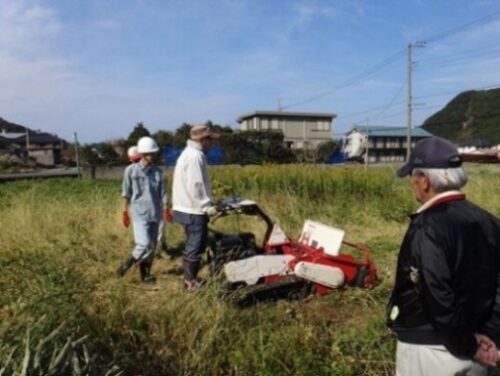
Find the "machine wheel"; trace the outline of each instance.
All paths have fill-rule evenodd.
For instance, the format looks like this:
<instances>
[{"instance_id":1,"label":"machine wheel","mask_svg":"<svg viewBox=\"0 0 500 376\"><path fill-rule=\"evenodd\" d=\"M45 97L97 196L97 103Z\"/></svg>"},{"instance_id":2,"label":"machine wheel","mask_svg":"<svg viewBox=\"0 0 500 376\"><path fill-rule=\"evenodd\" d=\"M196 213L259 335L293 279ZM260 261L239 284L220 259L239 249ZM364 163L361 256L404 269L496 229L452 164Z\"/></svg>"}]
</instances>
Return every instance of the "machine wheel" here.
<instances>
[{"instance_id":1,"label":"machine wheel","mask_svg":"<svg viewBox=\"0 0 500 376\"><path fill-rule=\"evenodd\" d=\"M287 298L289 300L301 300L305 298L310 295L312 290L311 288L311 284L304 282L305 283L301 286L302 285L293 286L289 292L288 291Z\"/></svg>"},{"instance_id":2,"label":"machine wheel","mask_svg":"<svg viewBox=\"0 0 500 376\"><path fill-rule=\"evenodd\" d=\"M236 306L240 308L244 308L258 303L274 301L281 299L285 299L296 300L305 298L311 291L311 285L302 279L292 277L272 283L268 284L261 283L256 285L243 287L237 290L231 295L231 299Z\"/></svg>"},{"instance_id":3,"label":"machine wheel","mask_svg":"<svg viewBox=\"0 0 500 376\"><path fill-rule=\"evenodd\" d=\"M363 288L365 285L365 278L369 275L369 271L368 267L364 266L363 266L359 268L358 273L355 280L354 285L356 287L358 287Z\"/></svg>"}]
</instances>

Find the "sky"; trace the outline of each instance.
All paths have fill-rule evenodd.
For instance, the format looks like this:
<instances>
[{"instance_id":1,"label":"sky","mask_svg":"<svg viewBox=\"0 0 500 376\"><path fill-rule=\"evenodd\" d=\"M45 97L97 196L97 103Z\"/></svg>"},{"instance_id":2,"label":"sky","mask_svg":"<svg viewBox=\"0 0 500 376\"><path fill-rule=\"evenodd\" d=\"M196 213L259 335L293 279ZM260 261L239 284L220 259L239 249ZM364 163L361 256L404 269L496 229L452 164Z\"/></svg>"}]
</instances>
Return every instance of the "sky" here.
<instances>
[{"instance_id":1,"label":"sky","mask_svg":"<svg viewBox=\"0 0 500 376\"><path fill-rule=\"evenodd\" d=\"M127 137L138 122L143 122L150 131L173 130L185 122L192 124L208 121L237 128L238 115L258 110L274 110L334 113L338 116L333 123L334 137L350 129L356 124L406 126L408 45L426 41L424 47L412 47L412 65L413 125L417 126L462 91L500 86L500 3L496 0L349 0L0 0L0 118L57 135L71 141L76 131L80 142L87 143Z\"/></svg>"}]
</instances>

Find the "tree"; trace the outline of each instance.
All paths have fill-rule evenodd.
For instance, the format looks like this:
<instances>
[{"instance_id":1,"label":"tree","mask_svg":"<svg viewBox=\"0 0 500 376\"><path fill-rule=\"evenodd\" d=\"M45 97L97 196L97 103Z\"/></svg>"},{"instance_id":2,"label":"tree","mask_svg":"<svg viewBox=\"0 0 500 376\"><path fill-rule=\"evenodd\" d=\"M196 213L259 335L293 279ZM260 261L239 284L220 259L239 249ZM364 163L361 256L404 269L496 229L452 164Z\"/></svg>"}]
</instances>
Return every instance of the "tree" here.
<instances>
[{"instance_id":1,"label":"tree","mask_svg":"<svg viewBox=\"0 0 500 376\"><path fill-rule=\"evenodd\" d=\"M160 130L155 133L154 133L152 137L153 137L160 147L165 147L172 146L174 142L174 135L169 131Z\"/></svg>"},{"instance_id":2,"label":"tree","mask_svg":"<svg viewBox=\"0 0 500 376\"><path fill-rule=\"evenodd\" d=\"M333 155L341 152L342 145L341 140L331 140L321 143L317 148L317 162L322 163L327 163Z\"/></svg>"},{"instance_id":3,"label":"tree","mask_svg":"<svg viewBox=\"0 0 500 376\"><path fill-rule=\"evenodd\" d=\"M123 160L120 155L117 154L112 144L105 142L100 142L102 143L87 144L82 147L80 151L80 155L81 161L83 165L114 165L123 162Z\"/></svg>"},{"instance_id":4,"label":"tree","mask_svg":"<svg viewBox=\"0 0 500 376\"><path fill-rule=\"evenodd\" d=\"M223 146L226 158L226 163L248 164L261 164L266 162L279 163L290 163L296 161L295 157L292 151L285 146L283 141L284 137L282 132L278 131L255 131L236 132L232 132L224 135L219 142Z\"/></svg>"},{"instance_id":5,"label":"tree","mask_svg":"<svg viewBox=\"0 0 500 376\"><path fill-rule=\"evenodd\" d=\"M151 135L149 130L146 128L142 122L139 122L134 128L132 132L129 135L127 139L127 146L129 147L137 144L138 140L142 137L149 136Z\"/></svg>"},{"instance_id":6,"label":"tree","mask_svg":"<svg viewBox=\"0 0 500 376\"><path fill-rule=\"evenodd\" d=\"M190 135L190 130L192 126L192 125L187 123L183 123L180 127L177 128L174 134L173 138L173 142L174 146L179 147L184 147L186 143L186 140L188 140Z\"/></svg>"},{"instance_id":7,"label":"tree","mask_svg":"<svg viewBox=\"0 0 500 376\"><path fill-rule=\"evenodd\" d=\"M205 124L209 129L211 131L217 133L221 135L228 135L233 133L234 132L232 128L229 126L222 126L218 124L214 124L212 121L208 120Z\"/></svg>"}]
</instances>

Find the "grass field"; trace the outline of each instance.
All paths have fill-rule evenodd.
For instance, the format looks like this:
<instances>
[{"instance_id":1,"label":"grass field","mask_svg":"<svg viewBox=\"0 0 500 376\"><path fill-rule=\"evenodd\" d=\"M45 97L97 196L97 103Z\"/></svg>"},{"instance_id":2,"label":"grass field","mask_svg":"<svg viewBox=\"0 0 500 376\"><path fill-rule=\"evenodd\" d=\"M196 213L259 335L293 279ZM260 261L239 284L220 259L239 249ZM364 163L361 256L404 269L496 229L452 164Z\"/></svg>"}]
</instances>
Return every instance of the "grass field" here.
<instances>
[{"instance_id":1,"label":"grass field","mask_svg":"<svg viewBox=\"0 0 500 376\"><path fill-rule=\"evenodd\" d=\"M325 297L296 302L283 301L239 310L217 297L217 283L210 283L201 294L187 294L182 289L181 257L169 261L158 259L153 268L159 282L154 289L139 284L138 270L133 270L122 280L113 274L120 261L127 257L133 245L132 233L120 225L120 183L115 181L61 180L7 183L0 186L0 375L16 374L180 375L389 375L393 372L394 338L385 326L385 307L392 285L397 251L408 222L405 215L417 207L405 180L396 180L392 168L378 168L367 171L352 167L265 166L261 167L219 167L211 170L215 197L235 194L253 199L291 236L298 236L304 219L309 218L346 229L346 240L363 243L370 247L379 270L380 283L373 290L345 289ZM500 166L468 166L470 182L464 191L470 199L500 217ZM254 220L242 219L217 223L219 229L249 231L262 235L264 225ZM180 227L169 225L167 231L168 244L175 249L182 248L183 236Z\"/></svg>"}]
</instances>

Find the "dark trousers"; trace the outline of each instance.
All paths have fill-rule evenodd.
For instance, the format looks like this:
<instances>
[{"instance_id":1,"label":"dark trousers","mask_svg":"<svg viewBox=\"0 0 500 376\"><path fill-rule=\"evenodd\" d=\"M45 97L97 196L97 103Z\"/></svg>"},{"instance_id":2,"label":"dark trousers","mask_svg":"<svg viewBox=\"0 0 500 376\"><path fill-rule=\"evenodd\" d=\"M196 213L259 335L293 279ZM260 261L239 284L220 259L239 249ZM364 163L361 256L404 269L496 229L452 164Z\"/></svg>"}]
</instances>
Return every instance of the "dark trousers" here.
<instances>
[{"instance_id":1,"label":"dark trousers","mask_svg":"<svg viewBox=\"0 0 500 376\"><path fill-rule=\"evenodd\" d=\"M186 241L183 253L184 260L190 262L199 262L202 254L205 250L207 245L208 231L208 219L206 215L196 215L175 211L173 212L174 222L175 222L183 226L186 236Z\"/></svg>"}]
</instances>

